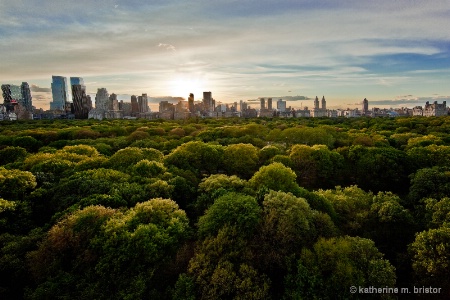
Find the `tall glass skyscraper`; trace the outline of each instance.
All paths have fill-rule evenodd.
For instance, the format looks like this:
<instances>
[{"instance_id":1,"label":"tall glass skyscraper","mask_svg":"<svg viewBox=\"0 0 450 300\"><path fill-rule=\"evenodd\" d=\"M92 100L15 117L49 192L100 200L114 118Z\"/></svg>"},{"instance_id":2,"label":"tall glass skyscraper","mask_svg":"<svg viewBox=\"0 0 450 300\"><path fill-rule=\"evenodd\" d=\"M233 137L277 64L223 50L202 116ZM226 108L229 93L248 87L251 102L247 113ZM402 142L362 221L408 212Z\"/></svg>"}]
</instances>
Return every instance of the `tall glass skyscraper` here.
<instances>
[{"instance_id":1,"label":"tall glass skyscraper","mask_svg":"<svg viewBox=\"0 0 450 300\"><path fill-rule=\"evenodd\" d=\"M67 77L57 76L52 76L52 85L51 83L53 100L54 101L50 102L50 109L53 110L60 110L65 111L66 109L66 102L67 104L69 98L68 95Z\"/></svg>"},{"instance_id":2,"label":"tall glass skyscraper","mask_svg":"<svg viewBox=\"0 0 450 300\"><path fill-rule=\"evenodd\" d=\"M79 77L70 77L70 84L71 86L76 85L80 85L85 87L83 78Z\"/></svg>"}]
</instances>

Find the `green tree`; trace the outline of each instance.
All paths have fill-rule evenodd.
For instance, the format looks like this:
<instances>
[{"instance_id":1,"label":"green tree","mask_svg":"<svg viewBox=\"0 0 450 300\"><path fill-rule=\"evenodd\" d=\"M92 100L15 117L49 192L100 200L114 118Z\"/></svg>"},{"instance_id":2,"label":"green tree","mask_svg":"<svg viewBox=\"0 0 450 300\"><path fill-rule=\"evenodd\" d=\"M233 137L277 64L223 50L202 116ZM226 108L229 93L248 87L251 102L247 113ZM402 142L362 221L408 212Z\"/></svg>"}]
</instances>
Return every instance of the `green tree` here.
<instances>
[{"instance_id":1,"label":"green tree","mask_svg":"<svg viewBox=\"0 0 450 300\"><path fill-rule=\"evenodd\" d=\"M69 298L76 299L96 298L99 292L95 285L97 275L95 271L95 266L102 254L101 248L93 246L93 241L101 232L102 225L116 213L117 211L99 206L90 206L69 215L51 228L48 232L37 250L28 254L28 263L36 284L36 288L30 293L29 298L39 299L59 297L69 299Z\"/></svg>"},{"instance_id":2,"label":"green tree","mask_svg":"<svg viewBox=\"0 0 450 300\"><path fill-rule=\"evenodd\" d=\"M14 170L8 170L0 166L0 195L5 198L9 200L22 200L26 194L35 188L37 184L35 178L32 173L26 171Z\"/></svg>"},{"instance_id":3,"label":"green tree","mask_svg":"<svg viewBox=\"0 0 450 300\"><path fill-rule=\"evenodd\" d=\"M349 148L348 157L348 174L352 181L365 190L370 190L374 192L385 191L390 191L398 193L406 193L408 185L408 176L410 172L410 163L408 158L404 152L391 147L371 147L353 146Z\"/></svg>"},{"instance_id":4,"label":"green tree","mask_svg":"<svg viewBox=\"0 0 450 300\"><path fill-rule=\"evenodd\" d=\"M211 174L213 173L217 173L218 168L221 163L223 155L223 150L221 146L210 145L199 141L194 141L183 144L178 147L165 157L165 162L167 165L171 165L181 169L192 171L197 174L204 172Z\"/></svg>"},{"instance_id":5,"label":"green tree","mask_svg":"<svg viewBox=\"0 0 450 300\"><path fill-rule=\"evenodd\" d=\"M140 161L145 159L158 162L162 161L163 156L161 152L155 149L145 148L128 147L118 151L113 155L109 159L109 164L111 168L116 169L122 171L126 171L134 165Z\"/></svg>"},{"instance_id":6,"label":"green tree","mask_svg":"<svg viewBox=\"0 0 450 300\"><path fill-rule=\"evenodd\" d=\"M198 231L201 237L216 235L221 228L225 226L234 226L244 235L250 235L255 231L260 219L261 209L256 201L256 199L250 196L234 193L228 193L216 199L214 203L198 221Z\"/></svg>"},{"instance_id":7,"label":"green tree","mask_svg":"<svg viewBox=\"0 0 450 300\"><path fill-rule=\"evenodd\" d=\"M95 240L96 247L101 247L102 253L95 268L97 276L99 276L98 284L102 292L102 299L126 299L161 298L169 281L175 283L176 278L164 278L163 274L172 258L187 237L188 231L188 220L184 211L180 210L174 201L159 198L138 204L123 214L118 214L108 220L102 228L102 236Z\"/></svg>"},{"instance_id":8,"label":"green tree","mask_svg":"<svg viewBox=\"0 0 450 300\"><path fill-rule=\"evenodd\" d=\"M347 237L342 237L327 239L320 239L314 246L312 250L304 249L301 254L300 258L286 277L286 298L303 299L359 299L360 295L350 293L348 289L352 286L394 287L396 282L395 269L387 260L383 259L383 255L377 249L373 241L357 237ZM377 299L381 295L377 295L373 298Z\"/></svg>"},{"instance_id":9,"label":"green tree","mask_svg":"<svg viewBox=\"0 0 450 300\"><path fill-rule=\"evenodd\" d=\"M439 295L444 298L450 296L450 291L444 287L450 286L450 227L445 226L434 229L431 229L417 234L415 240L410 246L410 251L412 258L412 265L415 277L415 283L423 285L423 284L430 285L433 287L442 287L444 295Z\"/></svg>"},{"instance_id":10,"label":"green tree","mask_svg":"<svg viewBox=\"0 0 450 300\"><path fill-rule=\"evenodd\" d=\"M226 226L219 230L217 236L209 237L196 249L196 253L189 263L188 274L192 279L194 286L195 296L200 299L270 299L269 291L271 282L266 275L260 272L252 266L252 254L247 240L242 235L236 227L230 227Z\"/></svg>"},{"instance_id":11,"label":"green tree","mask_svg":"<svg viewBox=\"0 0 450 300\"><path fill-rule=\"evenodd\" d=\"M227 172L231 175L237 175L247 179L251 177L257 169L259 160L258 153L258 149L254 146L250 144L233 144L225 147L223 157L223 165Z\"/></svg>"},{"instance_id":12,"label":"green tree","mask_svg":"<svg viewBox=\"0 0 450 300\"><path fill-rule=\"evenodd\" d=\"M311 146L303 145L294 145L290 151L290 158L293 164L293 168L296 172L299 184L304 187L317 188L319 187L324 188L331 187L335 185L339 175L339 171L343 168L344 159L338 152L331 151L324 145L317 145Z\"/></svg>"},{"instance_id":13,"label":"green tree","mask_svg":"<svg viewBox=\"0 0 450 300\"><path fill-rule=\"evenodd\" d=\"M332 205L337 215L336 224L341 231L345 234L352 235L358 235L362 234L366 222L370 211L373 199L373 194L370 192L366 192L356 186L352 186L344 188L338 186L333 190L321 190L314 192L317 194L327 199Z\"/></svg>"},{"instance_id":14,"label":"green tree","mask_svg":"<svg viewBox=\"0 0 450 300\"><path fill-rule=\"evenodd\" d=\"M20 147L16 147L8 146L0 150L0 165L5 165L9 163L14 163L12 162L23 160L27 155L28 154L25 148Z\"/></svg>"},{"instance_id":15,"label":"green tree","mask_svg":"<svg viewBox=\"0 0 450 300\"><path fill-rule=\"evenodd\" d=\"M280 163L276 162L266 166L262 166L253 176L249 181L250 186L257 190L263 186L267 187L267 188L275 191L294 192L299 188L296 182L296 175L293 170L287 167Z\"/></svg>"},{"instance_id":16,"label":"green tree","mask_svg":"<svg viewBox=\"0 0 450 300\"><path fill-rule=\"evenodd\" d=\"M432 167L434 168L426 168L418 170L415 174L411 176L411 183L408 196L408 204L411 208L418 205L420 206L420 200L424 198L431 198L440 199L450 195L450 171L445 168Z\"/></svg>"},{"instance_id":17,"label":"green tree","mask_svg":"<svg viewBox=\"0 0 450 300\"><path fill-rule=\"evenodd\" d=\"M40 147L43 146L42 142L41 142L30 136L22 136L14 138L13 142L13 146L25 148L28 152L33 153L37 152Z\"/></svg>"}]
</instances>

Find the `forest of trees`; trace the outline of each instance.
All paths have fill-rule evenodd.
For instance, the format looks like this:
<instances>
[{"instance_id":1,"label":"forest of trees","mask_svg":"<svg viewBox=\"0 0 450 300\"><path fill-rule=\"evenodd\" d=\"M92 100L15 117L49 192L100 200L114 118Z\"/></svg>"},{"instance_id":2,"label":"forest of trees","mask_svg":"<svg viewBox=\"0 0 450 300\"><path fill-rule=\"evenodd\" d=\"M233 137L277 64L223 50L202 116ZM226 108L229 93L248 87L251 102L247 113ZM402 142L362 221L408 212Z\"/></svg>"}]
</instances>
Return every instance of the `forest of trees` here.
<instances>
[{"instance_id":1,"label":"forest of trees","mask_svg":"<svg viewBox=\"0 0 450 300\"><path fill-rule=\"evenodd\" d=\"M396 299L400 294L350 294L350 287L391 287L408 288L412 294L414 287L441 288L439 294L415 294L421 299L450 299L450 117L409 118L220 119L193 119L182 121L114 120L57 120L0 122L0 299L378 299Z\"/></svg>"}]
</instances>

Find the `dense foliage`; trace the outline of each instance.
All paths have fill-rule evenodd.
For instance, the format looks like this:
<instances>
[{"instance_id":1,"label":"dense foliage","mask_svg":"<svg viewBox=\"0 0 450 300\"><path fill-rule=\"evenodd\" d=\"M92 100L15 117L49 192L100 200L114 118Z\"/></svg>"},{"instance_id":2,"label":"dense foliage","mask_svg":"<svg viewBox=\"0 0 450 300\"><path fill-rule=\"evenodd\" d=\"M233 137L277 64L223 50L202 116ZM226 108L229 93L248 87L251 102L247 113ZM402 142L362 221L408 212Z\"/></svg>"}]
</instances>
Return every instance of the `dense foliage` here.
<instances>
[{"instance_id":1,"label":"dense foliage","mask_svg":"<svg viewBox=\"0 0 450 300\"><path fill-rule=\"evenodd\" d=\"M262 119L193 119L181 121L115 120L59 120L0 122L0 299L321 299L396 298L400 294L364 295L350 293L350 287L394 287L414 289L419 286L441 288L440 294L422 295L445 299L450 297L450 117L429 118L412 118Z\"/></svg>"}]
</instances>

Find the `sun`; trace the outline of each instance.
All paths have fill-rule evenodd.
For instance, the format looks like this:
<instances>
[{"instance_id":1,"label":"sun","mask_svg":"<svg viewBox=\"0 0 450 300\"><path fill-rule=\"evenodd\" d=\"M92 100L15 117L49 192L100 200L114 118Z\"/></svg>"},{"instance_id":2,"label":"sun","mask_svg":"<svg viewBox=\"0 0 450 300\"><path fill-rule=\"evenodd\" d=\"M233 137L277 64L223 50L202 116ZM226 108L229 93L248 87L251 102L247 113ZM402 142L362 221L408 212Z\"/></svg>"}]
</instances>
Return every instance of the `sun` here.
<instances>
[{"instance_id":1,"label":"sun","mask_svg":"<svg viewBox=\"0 0 450 300\"><path fill-rule=\"evenodd\" d=\"M181 76L176 78L170 82L170 96L177 97L182 97L187 99L190 93L193 93L195 98L200 97L203 91L209 91L206 87L205 80L199 77L193 77Z\"/></svg>"}]
</instances>

